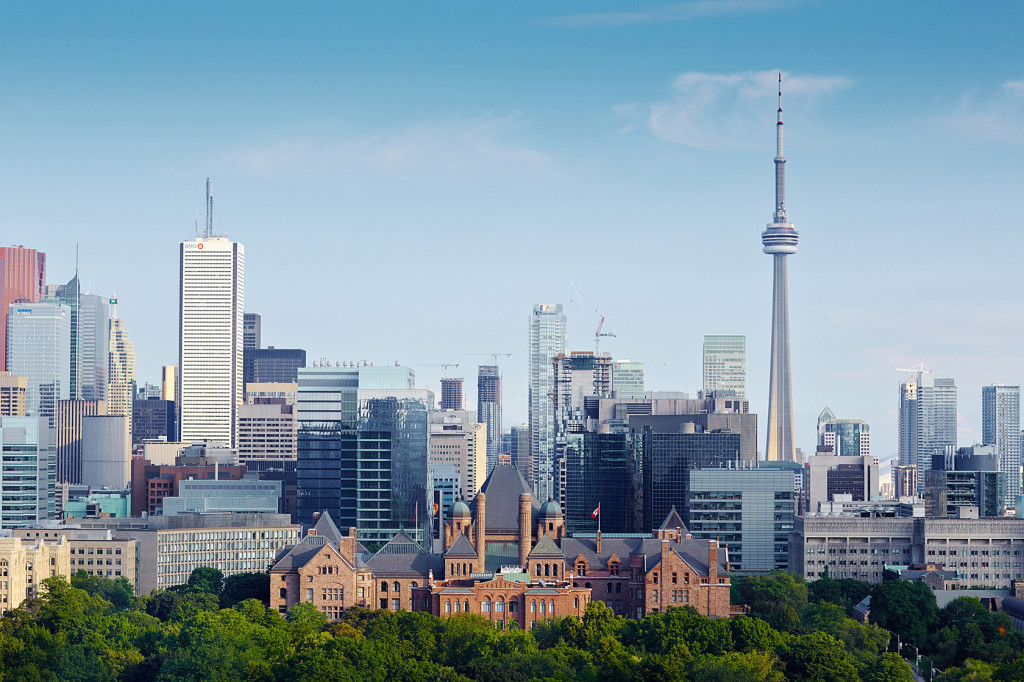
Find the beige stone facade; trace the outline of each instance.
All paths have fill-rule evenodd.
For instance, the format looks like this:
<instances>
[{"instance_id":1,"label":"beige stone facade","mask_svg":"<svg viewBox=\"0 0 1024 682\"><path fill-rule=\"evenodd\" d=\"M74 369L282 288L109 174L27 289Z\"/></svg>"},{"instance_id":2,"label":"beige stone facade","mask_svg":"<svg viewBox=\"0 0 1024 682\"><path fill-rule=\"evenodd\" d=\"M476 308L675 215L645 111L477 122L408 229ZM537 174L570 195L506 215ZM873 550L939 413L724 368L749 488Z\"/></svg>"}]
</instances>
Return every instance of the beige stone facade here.
<instances>
[{"instance_id":1,"label":"beige stone facade","mask_svg":"<svg viewBox=\"0 0 1024 682\"><path fill-rule=\"evenodd\" d=\"M15 376L10 372L0 372L0 416L26 416L27 394L27 377Z\"/></svg>"},{"instance_id":2,"label":"beige stone facade","mask_svg":"<svg viewBox=\"0 0 1024 682\"><path fill-rule=\"evenodd\" d=\"M72 575L81 569L91 575L96 575L115 580L123 577L128 580L139 595L137 541L133 539L118 538L108 529L82 529L70 526L15 529L14 535L28 541L54 542L66 537L69 547L69 570Z\"/></svg>"},{"instance_id":3,"label":"beige stone facade","mask_svg":"<svg viewBox=\"0 0 1024 682\"><path fill-rule=\"evenodd\" d=\"M27 598L38 596L43 581L48 578L57 576L70 577L70 553L68 540L62 537L50 542L43 540L24 540L18 537L0 537L0 612L5 614L19 606Z\"/></svg>"}]
</instances>

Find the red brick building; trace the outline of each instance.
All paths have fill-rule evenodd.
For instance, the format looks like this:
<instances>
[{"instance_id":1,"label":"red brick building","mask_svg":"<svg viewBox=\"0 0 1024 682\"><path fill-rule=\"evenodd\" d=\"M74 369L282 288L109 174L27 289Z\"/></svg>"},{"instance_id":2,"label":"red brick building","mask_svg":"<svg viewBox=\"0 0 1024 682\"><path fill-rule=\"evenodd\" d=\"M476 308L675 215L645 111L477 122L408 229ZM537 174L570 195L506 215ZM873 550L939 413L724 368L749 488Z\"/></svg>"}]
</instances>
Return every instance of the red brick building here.
<instances>
[{"instance_id":1,"label":"red brick building","mask_svg":"<svg viewBox=\"0 0 1024 682\"><path fill-rule=\"evenodd\" d=\"M623 616L638 618L676 606L690 606L708 617L730 616L730 583L726 550L713 540L693 540L674 509L651 537L567 537L561 507L552 501L537 505L520 473L513 466L496 465L471 505L457 501L444 527L444 555L431 555L402 532L375 554L368 553L356 540L355 528L343 536L325 512L300 544L283 549L271 570L271 606L283 612L299 601L311 601L333 619L351 605L375 609L424 611L443 617L469 612L493 620L500 628L515 620L524 629L545 618L582 614L589 600L598 599Z\"/></svg>"},{"instance_id":2,"label":"red brick building","mask_svg":"<svg viewBox=\"0 0 1024 682\"><path fill-rule=\"evenodd\" d=\"M162 507L163 497L179 495L179 481L188 479L211 480L217 477L221 480L241 480L248 469L243 465L227 465L216 467L212 465L192 465L186 466L156 465L143 458L133 458L131 465L131 480L132 488L131 515L138 517L144 512L155 516Z\"/></svg>"}]
</instances>

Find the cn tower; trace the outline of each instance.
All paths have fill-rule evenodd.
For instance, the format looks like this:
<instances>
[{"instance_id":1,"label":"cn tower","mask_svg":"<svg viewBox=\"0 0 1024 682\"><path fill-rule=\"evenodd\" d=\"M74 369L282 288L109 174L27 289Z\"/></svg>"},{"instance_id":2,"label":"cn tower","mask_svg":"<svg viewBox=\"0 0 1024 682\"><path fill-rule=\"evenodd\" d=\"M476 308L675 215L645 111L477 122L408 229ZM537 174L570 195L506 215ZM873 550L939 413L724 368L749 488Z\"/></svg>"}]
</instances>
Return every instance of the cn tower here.
<instances>
[{"instance_id":1,"label":"cn tower","mask_svg":"<svg viewBox=\"0 0 1024 682\"><path fill-rule=\"evenodd\" d=\"M774 160L776 200L773 220L762 234L763 252L774 257L770 384L767 429L768 433L765 458L769 461L794 461L792 392L789 333L787 257L797 252L798 233L787 219L785 204L785 158L783 154L783 134L781 78L779 74L779 100L777 130L777 153Z\"/></svg>"}]
</instances>

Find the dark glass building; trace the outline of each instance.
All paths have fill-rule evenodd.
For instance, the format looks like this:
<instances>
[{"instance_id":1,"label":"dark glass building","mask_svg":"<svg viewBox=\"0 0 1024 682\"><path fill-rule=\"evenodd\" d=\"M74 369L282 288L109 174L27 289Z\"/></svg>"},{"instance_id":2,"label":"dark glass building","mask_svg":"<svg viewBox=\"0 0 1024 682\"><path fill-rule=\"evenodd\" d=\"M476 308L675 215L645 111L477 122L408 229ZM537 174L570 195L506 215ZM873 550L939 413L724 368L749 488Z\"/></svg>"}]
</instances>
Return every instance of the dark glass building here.
<instances>
[{"instance_id":1,"label":"dark glass building","mask_svg":"<svg viewBox=\"0 0 1024 682\"><path fill-rule=\"evenodd\" d=\"M633 418L629 422L634 431L636 447L642 452L643 492L643 528L652 529L675 507L685 521L689 525L689 470L725 466L738 463L741 458L741 437L739 433L717 431L705 432L659 432L645 420L658 419L649 417ZM688 431L693 426L683 425Z\"/></svg>"},{"instance_id":2,"label":"dark glass building","mask_svg":"<svg viewBox=\"0 0 1024 682\"><path fill-rule=\"evenodd\" d=\"M298 381L298 369L304 367L306 363L306 351L302 349L282 349L271 346L267 348L243 348L243 380L245 384L257 382L294 383Z\"/></svg>"},{"instance_id":3,"label":"dark glass building","mask_svg":"<svg viewBox=\"0 0 1024 682\"><path fill-rule=\"evenodd\" d=\"M132 444L138 444L148 440L157 440L163 438L171 442L175 439L177 430L176 426L175 405L174 401L151 398L144 400L137 399L133 401L132 425Z\"/></svg>"},{"instance_id":4,"label":"dark glass building","mask_svg":"<svg viewBox=\"0 0 1024 682\"><path fill-rule=\"evenodd\" d=\"M642 507L642 472L639 459L633 446L633 435L625 433L585 433L568 435L565 449L566 465L565 520L567 533L596 533L598 522L591 513L600 505L600 526L602 533L639 533L644 531Z\"/></svg>"},{"instance_id":5,"label":"dark glass building","mask_svg":"<svg viewBox=\"0 0 1024 682\"><path fill-rule=\"evenodd\" d=\"M243 320L243 350L248 349L257 349L261 348L261 315L256 313L244 313Z\"/></svg>"}]
</instances>

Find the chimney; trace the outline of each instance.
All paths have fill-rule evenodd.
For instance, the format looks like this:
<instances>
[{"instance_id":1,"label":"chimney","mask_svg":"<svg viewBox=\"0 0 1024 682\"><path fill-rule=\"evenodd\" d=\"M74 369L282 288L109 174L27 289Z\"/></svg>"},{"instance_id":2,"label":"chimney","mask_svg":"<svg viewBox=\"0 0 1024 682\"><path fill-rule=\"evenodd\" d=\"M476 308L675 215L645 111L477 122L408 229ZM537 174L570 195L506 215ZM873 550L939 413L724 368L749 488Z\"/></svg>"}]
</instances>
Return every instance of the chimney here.
<instances>
[{"instance_id":1,"label":"chimney","mask_svg":"<svg viewBox=\"0 0 1024 682\"><path fill-rule=\"evenodd\" d=\"M531 493L520 493L519 500L519 532L520 536L519 551L519 562L521 567L526 571L527 560L532 544L530 532L531 513L531 506L532 498Z\"/></svg>"},{"instance_id":2,"label":"chimney","mask_svg":"<svg viewBox=\"0 0 1024 682\"><path fill-rule=\"evenodd\" d=\"M478 567L477 572L482 573L485 571L485 548L486 544L485 537L486 528L485 523L485 511L486 497L483 492L478 492L475 498L476 502L476 538L477 560Z\"/></svg>"},{"instance_id":3,"label":"chimney","mask_svg":"<svg viewBox=\"0 0 1024 682\"><path fill-rule=\"evenodd\" d=\"M718 558L718 540L710 540L709 543L708 553L709 575L709 585L713 584L717 584Z\"/></svg>"}]
</instances>

